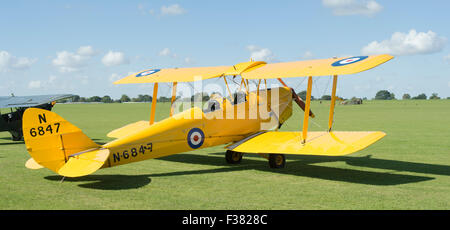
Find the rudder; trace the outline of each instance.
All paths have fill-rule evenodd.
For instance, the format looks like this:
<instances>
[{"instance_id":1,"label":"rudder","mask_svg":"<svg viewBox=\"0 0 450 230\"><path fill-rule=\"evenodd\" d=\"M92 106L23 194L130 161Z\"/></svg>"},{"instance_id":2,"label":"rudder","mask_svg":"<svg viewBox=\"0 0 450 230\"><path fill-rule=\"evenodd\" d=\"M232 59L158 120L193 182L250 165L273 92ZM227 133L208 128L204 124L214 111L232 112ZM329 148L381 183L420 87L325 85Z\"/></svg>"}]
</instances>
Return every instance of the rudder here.
<instances>
[{"instance_id":1,"label":"rudder","mask_svg":"<svg viewBox=\"0 0 450 230\"><path fill-rule=\"evenodd\" d=\"M23 118L23 126L24 140L28 151L35 162L61 175L69 177L83 176L94 172L101 167L109 156L109 150L103 149L89 138L77 127L64 119L56 113L46 110L35 108L30 108L25 111Z\"/></svg>"}]
</instances>

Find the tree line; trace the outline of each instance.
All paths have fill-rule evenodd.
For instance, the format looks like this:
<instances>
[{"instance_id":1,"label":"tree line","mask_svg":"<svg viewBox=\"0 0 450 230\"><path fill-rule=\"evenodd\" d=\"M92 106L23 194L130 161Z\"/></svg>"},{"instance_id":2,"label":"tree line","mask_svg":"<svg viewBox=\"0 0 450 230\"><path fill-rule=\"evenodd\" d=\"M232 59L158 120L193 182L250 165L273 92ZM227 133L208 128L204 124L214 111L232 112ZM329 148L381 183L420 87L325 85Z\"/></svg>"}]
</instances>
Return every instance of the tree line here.
<instances>
[{"instance_id":1,"label":"tree line","mask_svg":"<svg viewBox=\"0 0 450 230\"><path fill-rule=\"evenodd\" d=\"M136 102L151 102L153 98L149 95L145 94L144 95L140 94L136 97L129 97L128 95L124 94L118 99L114 99L112 98L108 95L106 95L102 97L98 96L86 97L82 97L78 95L73 96L71 99L65 99L59 100L57 101L61 103L70 102L82 102L113 103ZM206 93L196 93L195 95L191 96L191 98L182 99L185 101L192 101L196 100L207 101L209 100L209 95ZM172 98L170 97L161 96L157 98L157 102L171 102ZM181 98L179 96L175 98L177 99Z\"/></svg>"},{"instance_id":2,"label":"tree line","mask_svg":"<svg viewBox=\"0 0 450 230\"><path fill-rule=\"evenodd\" d=\"M402 96L403 101L404 100L415 99L427 100L426 99L434 100L432 99L441 99L441 97L439 97L437 93L432 93L432 95L428 97L425 93L421 93L416 96L411 96L410 94L406 93ZM376 100L396 100L395 94L386 90L381 90L379 91L378 91L373 99ZM311 96L311 100L331 100L331 95L323 95L322 97L318 98L314 98L314 96ZM306 99L306 91L302 91L297 94L304 100ZM364 100L368 100L365 96ZM447 97L447 99L450 99L450 97ZM344 97L343 100L347 100ZM352 97L355 98L357 97Z\"/></svg>"},{"instance_id":3,"label":"tree line","mask_svg":"<svg viewBox=\"0 0 450 230\"><path fill-rule=\"evenodd\" d=\"M128 95L124 94L118 99L114 99L112 98L108 95L106 95L102 97L98 96L86 97L82 97L78 95L73 96L71 99L64 99L58 102L65 102L69 101L76 102L93 102L112 103L133 102L151 102L153 98L149 95L138 95L138 96L134 98L130 98Z\"/></svg>"},{"instance_id":4,"label":"tree line","mask_svg":"<svg viewBox=\"0 0 450 230\"><path fill-rule=\"evenodd\" d=\"M441 99L441 97L439 97L437 93L432 93L432 95L428 97L425 93L421 93L416 96L413 96L413 98L410 94L406 93L402 95L402 100L407 100L412 99L414 100L419 99L424 100L428 99L432 100L437 99ZM381 90L377 92L374 99L377 100L394 100L396 99L394 93L392 93L387 90ZM450 97L446 98L449 99L450 99Z\"/></svg>"},{"instance_id":5,"label":"tree line","mask_svg":"<svg viewBox=\"0 0 450 230\"><path fill-rule=\"evenodd\" d=\"M86 97L82 97L78 95L73 96L72 99L62 99L57 102L63 103L71 101L72 102L88 102L111 103L136 102L152 102L152 96L145 94L140 94L136 97L130 97L124 93L119 99L114 99L107 95L102 97L98 96ZM431 100L436 99L441 99L437 93L432 93L432 95L428 97L425 93L418 94L417 96L412 96L406 92L402 97L403 100L416 99L420 99L424 100L429 99ZM373 99L378 100L395 100L397 99L393 93L386 90L379 90ZM210 97L208 94L203 92L204 93L197 93L189 98L183 98L182 101L208 101ZM311 96L311 100L331 100L331 95L324 95L319 98L315 98L314 96ZM157 100L159 102L171 102L171 97L160 96ZM306 91L302 91L297 94L304 100L306 100ZM346 100L346 99L338 96L341 100ZM365 96L362 100L368 100ZM176 99L180 99L179 95ZM450 99L448 96L447 99Z\"/></svg>"}]
</instances>

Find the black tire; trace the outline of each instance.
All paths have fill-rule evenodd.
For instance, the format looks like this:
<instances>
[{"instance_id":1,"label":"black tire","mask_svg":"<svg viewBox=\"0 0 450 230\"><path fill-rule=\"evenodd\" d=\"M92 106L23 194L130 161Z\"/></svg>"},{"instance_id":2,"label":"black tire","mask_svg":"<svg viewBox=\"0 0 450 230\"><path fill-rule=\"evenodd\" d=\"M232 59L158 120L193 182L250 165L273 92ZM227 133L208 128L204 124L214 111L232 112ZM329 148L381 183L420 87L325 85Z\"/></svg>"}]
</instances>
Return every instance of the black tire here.
<instances>
[{"instance_id":1,"label":"black tire","mask_svg":"<svg viewBox=\"0 0 450 230\"><path fill-rule=\"evenodd\" d=\"M269 154L269 164L270 168L284 168L286 163L285 155L283 154Z\"/></svg>"},{"instance_id":2,"label":"black tire","mask_svg":"<svg viewBox=\"0 0 450 230\"><path fill-rule=\"evenodd\" d=\"M242 153L229 150L226 151L226 156L225 156L227 163L232 164L239 164L241 162L243 154Z\"/></svg>"}]
</instances>

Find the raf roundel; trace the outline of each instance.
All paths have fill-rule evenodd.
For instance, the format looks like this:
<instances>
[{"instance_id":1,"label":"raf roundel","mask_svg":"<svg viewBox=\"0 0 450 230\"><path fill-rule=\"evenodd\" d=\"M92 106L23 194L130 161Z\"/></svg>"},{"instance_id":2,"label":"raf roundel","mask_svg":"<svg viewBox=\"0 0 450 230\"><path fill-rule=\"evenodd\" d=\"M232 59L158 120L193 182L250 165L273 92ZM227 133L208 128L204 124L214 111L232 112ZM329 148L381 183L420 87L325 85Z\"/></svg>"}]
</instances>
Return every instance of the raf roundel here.
<instances>
[{"instance_id":1,"label":"raf roundel","mask_svg":"<svg viewBox=\"0 0 450 230\"><path fill-rule=\"evenodd\" d=\"M147 70L136 75L135 77L141 77L150 75L160 71L160 69L154 69L150 70Z\"/></svg>"},{"instance_id":2,"label":"raf roundel","mask_svg":"<svg viewBox=\"0 0 450 230\"><path fill-rule=\"evenodd\" d=\"M363 60L369 57L367 56L358 56L356 57L352 57L337 61L332 64L332 66L336 67L341 66L342 66L358 62Z\"/></svg>"},{"instance_id":3,"label":"raf roundel","mask_svg":"<svg viewBox=\"0 0 450 230\"><path fill-rule=\"evenodd\" d=\"M196 149L202 146L203 142L204 142L205 136L202 130L198 128L194 128L190 130L187 136L187 141L190 147L194 149Z\"/></svg>"}]
</instances>

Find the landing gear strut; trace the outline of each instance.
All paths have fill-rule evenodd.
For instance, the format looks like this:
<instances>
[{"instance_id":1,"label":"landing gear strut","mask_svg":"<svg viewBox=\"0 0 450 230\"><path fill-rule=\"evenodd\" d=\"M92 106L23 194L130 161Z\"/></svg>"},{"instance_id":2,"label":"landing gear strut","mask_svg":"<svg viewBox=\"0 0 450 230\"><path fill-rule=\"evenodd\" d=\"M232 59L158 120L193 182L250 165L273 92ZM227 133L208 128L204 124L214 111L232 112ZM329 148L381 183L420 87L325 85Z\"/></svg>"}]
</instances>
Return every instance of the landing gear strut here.
<instances>
[{"instance_id":1,"label":"landing gear strut","mask_svg":"<svg viewBox=\"0 0 450 230\"><path fill-rule=\"evenodd\" d=\"M23 134L21 130L20 131L12 130L14 131L10 131L12 138L13 141L21 141L23 136Z\"/></svg>"}]
</instances>

